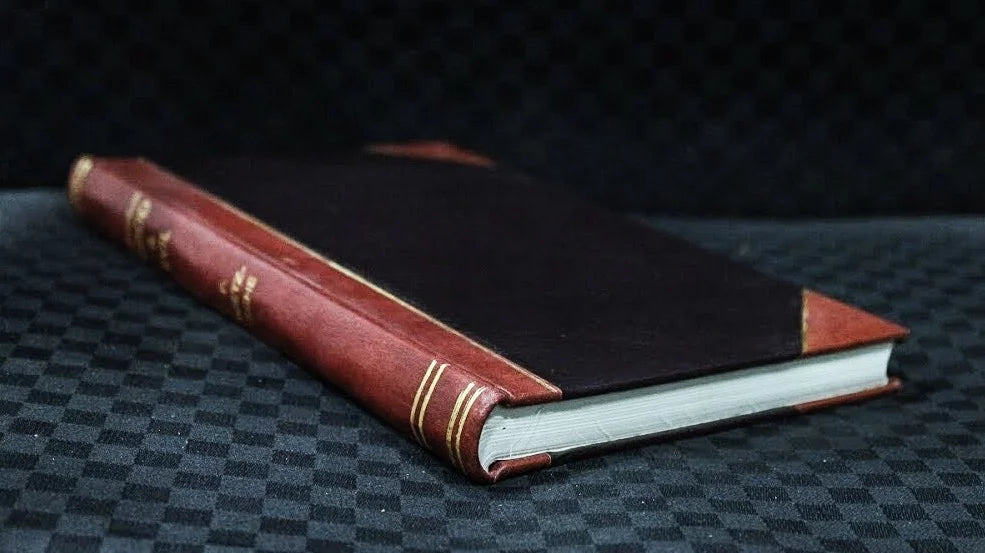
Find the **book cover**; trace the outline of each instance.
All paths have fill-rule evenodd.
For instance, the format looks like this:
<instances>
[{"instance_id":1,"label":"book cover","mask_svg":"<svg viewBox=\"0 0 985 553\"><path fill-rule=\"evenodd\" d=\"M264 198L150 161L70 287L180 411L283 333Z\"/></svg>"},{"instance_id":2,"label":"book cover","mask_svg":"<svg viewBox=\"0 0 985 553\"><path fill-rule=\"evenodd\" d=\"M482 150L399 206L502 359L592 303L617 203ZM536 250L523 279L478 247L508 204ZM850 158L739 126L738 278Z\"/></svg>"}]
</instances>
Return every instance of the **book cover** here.
<instances>
[{"instance_id":1,"label":"book cover","mask_svg":"<svg viewBox=\"0 0 985 553\"><path fill-rule=\"evenodd\" d=\"M424 142L378 146L317 161L241 158L158 164L139 158L79 157L69 174L68 197L76 211L104 233L171 276L203 302L219 310L339 388L400 431L476 481L487 482L548 465L560 458L667 436L668 432L652 433L572 449L491 461L480 459L479 446L485 423L496 408L550 405L726 375L745 369L813 358L905 337L905 328L795 284L774 279L666 233L659 232L595 206L564 189L545 184L448 144ZM893 378L868 388L750 412L751 416L802 411L876 395L899 387ZM718 426L747 420L735 416L709 423Z\"/></svg>"}]
</instances>

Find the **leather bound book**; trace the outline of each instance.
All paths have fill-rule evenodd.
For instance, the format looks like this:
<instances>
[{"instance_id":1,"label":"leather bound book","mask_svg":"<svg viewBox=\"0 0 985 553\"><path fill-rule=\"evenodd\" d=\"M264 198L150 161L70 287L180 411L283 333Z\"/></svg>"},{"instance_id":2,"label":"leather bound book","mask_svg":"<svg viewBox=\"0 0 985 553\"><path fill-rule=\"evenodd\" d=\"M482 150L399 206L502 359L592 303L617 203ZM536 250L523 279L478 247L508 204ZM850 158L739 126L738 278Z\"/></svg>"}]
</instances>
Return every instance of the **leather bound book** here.
<instances>
[{"instance_id":1,"label":"leather bound book","mask_svg":"<svg viewBox=\"0 0 985 553\"><path fill-rule=\"evenodd\" d=\"M138 158L79 157L69 174L68 195L75 210L100 230L170 276L199 298L338 387L405 435L476 481L490 482L577 455L870 397L900 387L885 371L894 342L908 333L903 327L797 285L771 278L730 260L597 207L563 189L544 184L445 143L384 144L317 161L239 158L160 165Z\"/></svg>"}]
</instances>

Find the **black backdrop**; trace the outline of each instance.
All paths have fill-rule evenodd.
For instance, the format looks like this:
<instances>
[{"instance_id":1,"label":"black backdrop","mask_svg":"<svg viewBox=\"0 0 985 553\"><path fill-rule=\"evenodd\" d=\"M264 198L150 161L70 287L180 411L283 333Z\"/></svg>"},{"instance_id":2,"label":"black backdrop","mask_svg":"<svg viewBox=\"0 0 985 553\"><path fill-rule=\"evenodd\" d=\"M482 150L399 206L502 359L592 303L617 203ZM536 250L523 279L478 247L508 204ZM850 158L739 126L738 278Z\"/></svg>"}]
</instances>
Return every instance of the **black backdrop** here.
<instances>
[{"instance_id":1,"label":"black backdrop","mask_svg":"<svg viewBox=\"0 0 985 553\"><path fill-rule=\"evenodd\" d=\"M985 130L983 126L985 23L977 3L924 1L893 4L858 2L694 2L685 7L653 2L532 2L524 8L493 2L466 5L302 2L103 2L95 6L57 2L0 2L0 130L0 182L7 186L59 185L71 158L78 152L156 156L267 152L311 154L372 139L449 138L539 176L569 184L614 207L625 210L689 214L796 216L887 213L970 212L984 211Z\"/></svg>"}]
</instances>

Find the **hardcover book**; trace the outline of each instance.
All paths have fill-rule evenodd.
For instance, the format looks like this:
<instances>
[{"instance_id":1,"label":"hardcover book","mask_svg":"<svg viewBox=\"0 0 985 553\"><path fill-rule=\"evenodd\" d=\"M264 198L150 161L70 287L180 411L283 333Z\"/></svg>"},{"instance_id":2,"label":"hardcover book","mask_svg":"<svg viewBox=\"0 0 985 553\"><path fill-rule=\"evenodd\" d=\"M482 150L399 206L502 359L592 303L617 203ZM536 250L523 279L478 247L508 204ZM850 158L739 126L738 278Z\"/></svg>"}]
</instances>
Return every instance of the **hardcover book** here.
<instances>
[{"instance_id":1,"label":"hardcover book","mask_svg":"<svg viewBox=\"0 0 985 553\"><path fill-rule=\"evenodd\" d=\"M158 164L139 158L79 157L69 174L68 195L73 208L96 227L166 273L198 297L339 388L401 432L476 481L490 482L587 453L875 396L900 386L886 371L893 343L907 335L903 327L818 293L767 276L666 233L659 232L595 206L573 194L496 165L492 160L442 142L382 145L317 161L242 158Z\"/></svg>"}]
</instances>

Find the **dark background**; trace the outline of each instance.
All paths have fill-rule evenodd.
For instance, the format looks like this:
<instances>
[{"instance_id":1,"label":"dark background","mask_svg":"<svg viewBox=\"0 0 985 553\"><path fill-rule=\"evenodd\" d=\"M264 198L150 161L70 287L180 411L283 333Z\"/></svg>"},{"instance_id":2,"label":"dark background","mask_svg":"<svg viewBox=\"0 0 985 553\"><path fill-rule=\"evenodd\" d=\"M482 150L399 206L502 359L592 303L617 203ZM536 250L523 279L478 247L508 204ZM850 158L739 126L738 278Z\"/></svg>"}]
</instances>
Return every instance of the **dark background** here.
<instances>
[{"instance_id":1,"label":"dark background","mask_svg":"<svg viewBox=\"0 0 985 553\"><path fill-rule=\"evenodd\" d=\"M197 553L218 548L275 551L419 550L606 551L953 553L985 552L985 216L851 222L646 219L652 224L776 276L820 291L909 326L913 333L895 352L888 369L905 380L902 393L862 403L584 459L486 487L474 486L333 388L326 385L77 221L60 191L0 193L0 549L78 553L105 550ZM0 1L0 186L61 186L71 157L82 151L154 157L256 152L314 154L371 141L417 137L448 138L628 211L693 215L862 215L985 211L983 105L985 24L975 3L923 2L893 5L859 2L690 4L688 9L597 3L394 8L373 2L244 4L197 2L87 4Z\"/></svg>"},{"instance_id":2,"label":"dark background","mask_svg":"<svg viewBox=\"0 0 985 553\"><path fill-rule=\"evenodd\" d=\"M985 211L985 194L979 190L985 164L983 109L985 23L975 2L694 2L684 9L670 3L586 1L572 3L532 2L526 8L491 2L452 7L432 3L396 6L380 2L106 2L85 6L62 2L2 2L0 61L0 183L9 187L61 184L71 158L79 152L162 156L243 153L312 154L368 141L418 137L451 139L536 175L570 185L611 206L628 211L698 215L846 215Z\"/></svg>"}]
</instances>

